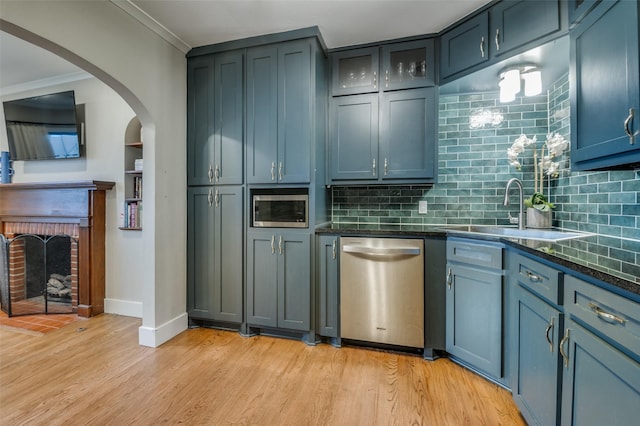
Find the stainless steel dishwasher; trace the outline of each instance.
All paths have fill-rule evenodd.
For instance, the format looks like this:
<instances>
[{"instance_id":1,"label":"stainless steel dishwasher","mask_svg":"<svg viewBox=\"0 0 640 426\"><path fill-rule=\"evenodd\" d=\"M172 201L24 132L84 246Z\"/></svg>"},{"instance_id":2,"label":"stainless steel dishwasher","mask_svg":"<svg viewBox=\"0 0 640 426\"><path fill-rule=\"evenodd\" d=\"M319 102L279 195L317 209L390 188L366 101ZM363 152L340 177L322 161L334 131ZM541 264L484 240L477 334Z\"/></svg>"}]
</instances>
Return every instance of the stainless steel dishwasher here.
<instances>
[{"instance_id":1,"label":"stainless steel dishwasher","mask_svg":"<svg viewBox=\"0 0 640 426\"><path fill-rule=\"evenodd\" d=\"M340 242L341 246L340 269L340 294L341 338L400 346L424 348L424 241L419 239L366 238L354 237L341 237Z\"/></svg>"}]
</instances>

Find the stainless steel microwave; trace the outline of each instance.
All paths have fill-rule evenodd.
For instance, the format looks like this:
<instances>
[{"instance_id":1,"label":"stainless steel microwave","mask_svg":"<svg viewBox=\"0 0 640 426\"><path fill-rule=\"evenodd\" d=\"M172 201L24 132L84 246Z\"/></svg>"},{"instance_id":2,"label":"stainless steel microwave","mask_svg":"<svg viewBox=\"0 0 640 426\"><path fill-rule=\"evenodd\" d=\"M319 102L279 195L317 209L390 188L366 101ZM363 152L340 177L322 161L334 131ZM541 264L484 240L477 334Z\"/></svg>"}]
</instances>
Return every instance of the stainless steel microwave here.
<instances>
[{"instance_id":1,"label":"stainless steel microwave","mask_svg":"<svg viewBox=\"0 0 640 426\"><path fill-rule=\"evenodd\" d=\"M274 192L270 193L252 193L251 201L252 215L252 227L258 227L306 228L308 228L308 193L283 193Z\"/></svg>"}]
</instances>

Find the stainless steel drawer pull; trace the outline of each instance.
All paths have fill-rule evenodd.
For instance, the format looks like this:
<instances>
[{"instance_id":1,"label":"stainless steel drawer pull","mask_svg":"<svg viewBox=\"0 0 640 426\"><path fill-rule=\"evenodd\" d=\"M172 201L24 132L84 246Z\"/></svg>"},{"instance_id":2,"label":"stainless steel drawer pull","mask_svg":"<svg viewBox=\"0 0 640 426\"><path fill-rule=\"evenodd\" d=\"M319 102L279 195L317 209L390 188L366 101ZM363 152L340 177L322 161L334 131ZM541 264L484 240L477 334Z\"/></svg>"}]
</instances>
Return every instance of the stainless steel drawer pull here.
<instances>
[{"instance_id":1,"label":"stainless steel drawer pull","mask_svg":"<svg viewBox=\"0 0 640 426\"><path fill-rule=\"evenodd\" d=\"M484 46L485 40L484 36L482 36L480 46L481 57L483 58L485 57L485 53Z\"/></svg>"},{"instance_id":2,"label":"stainless steel drawer pull","mask_svg":"<svg viewBox=\"0 0 640 426\"><path fill-rule=\"evenodd\" d=\"M495 38L496 50L499 51L500 47L500 35L499 28L497 28L496 31Z\"/></svg>"},{"instance_id":3,"label":"stainless steel drawer pull","mask_svg":"<svg viewBox=\"0 0 640 426\"><path fill-rule=\"evenodd\" d=\"M271 254L274 254L275 252L275 237L273 234L271 237Z\"/></svg>"},{"instance_id":4,"label":"stainless steel drawer pull","mask_svg":"<svg viewBox=\"0 0 640 426\"><path fill-rule=\"evenodd\" d=\"M272 162L271 166L271 170L270 175L271 173L271 180L274 181L275 181L275 162Z\"/></svg>"},{"instance_id":5,"label":"stainless steel drawer pull","mask_svg":"<svg viewBox=\"0 0 640 426\"><path fill-rule=\"evenodd\" d=\"M211 207L213 204L213 198L212 189L209 189L209 190L207 198L209 207Z\"/></svg>"},{"instance_id":6,"label":"stainless steel drawer pull","mask_svg":"<svg viewBox=\"0 0 640 426\"><path fill-rule=\"evenodd\" d=\"M550 337L549 334L549 332L553 330L554 324L554 318L552 317L550 322L546 328L545 332L545 336L547 341L549 344L550 352L553 352L553 342Z\"/></svg>"},{"instance_id":7,"label":"stainless steel drawer pull","mask_svg":"<svg viewBox=\"0 0 640 426\"><path fill-rule=\"evenodd\" d=\"M376 162L375 158L373 158L372 165L372 175L375 176L376 176Z\"/></svg>"},{"instance_id":8,"label":"stainless steel drawer pull","mask_svg":"<svg viewBox=\"0 0 640 426\"><path fill-rule=\"evenodd\" d=\"M615 315L602 310L600 307L593 303L589 303L590 308L598 317L606 322L610 323L614 323L625 324L626 320Z\"/></svg>"},{"instance_id":9,"label":"stainless steel drawer pull","mask_svg":"<svg viewBox=\"0 0 640 426\"><path fill-rule=\"evenodd\" d=\"M543 279L539 276L534 274L530 271L527 271L527 276L531 282L541 282L542 280Z\"/></svg>"},{"instance_id":10,"label":"stainless steel drawer pull","mask_svg":"<svg viewBox=\"0 0 640 426\"><path fill-rule=\"evenodd\" d=\"M451 268L449 268L446 280L448 288L451 289L452 281L452 272Z\"/></svg>"},{"instance_id":11,"label":"stainless steel drawer pull","mask_svg":"<svg viewBox=\"0 0 640 426\"><path fill-rule=\"evenodd\" d=\"M283 244L283 238L281 234L279 237L278 248L280 256L281 255L282 255L284 251Z\"/></svg>"},{"instance_id":12,"label":"stainless steel drawer pull","mask_svg":"<svg viewBox=\"0 0 640 426\"><path fill-rule=\"evenodd\" d=\"M208 174L209 182L211 183L213 180L213 169L211 164L209 165Z\"/></svg>"},{"instance_id":13,"label":"stainless steel drawer pull","mask_svg":"<svg viewBox=\"0 0 640 426\"><path fill-rule=\"evenodd\" d=\"M220 177L220 169L219 164L216 164L215 168L214 175L216 182L218 182Z\"/></svg>"},{"instance_id":14,"label":"stainless steel drawer pull","mask_svg":"<svg viewBox=\"0 0 640 426\"><path fill-rule=\"evenodd\" d=\"M283 162L279 162L278 173L278 180L282 181L283 177Z\"/></svg>"},{"instance_id":15,"label":"stainless steel drawer pull","mask_svg":"<svg viewBox=\"0 0 640 426\"><path fill-rule=\"evenodd\" d=\"M570 329L567 328L565 331L565 334L559 345L560 353L562 356L564 360L564 365L566 369L569 365L569 360L568 355L564 350L564 344L568 342L570 334Z\"/></svg>"},{"instance_id":16,"label":"stainless steel drawer pull","mask_svg":"<svg viewBox=\"0 0 640 426\"><path fill-rule=\"evenodd\" d=\"M332 243L332 259L336 259L337 255L337 241L335 238Z\"/></svg>"},{"instance_id":17,"label":"stainless steel drawer pull","mask_svg":"<svg viewBox=\"0 0 640 426\"><path fill-rule=\"evenodd\" d=\"M219 191L220 190L216 189L214 200L215 200L215 207L219 207L220 200L220 196Z\"/></svg>"}]
</instances>

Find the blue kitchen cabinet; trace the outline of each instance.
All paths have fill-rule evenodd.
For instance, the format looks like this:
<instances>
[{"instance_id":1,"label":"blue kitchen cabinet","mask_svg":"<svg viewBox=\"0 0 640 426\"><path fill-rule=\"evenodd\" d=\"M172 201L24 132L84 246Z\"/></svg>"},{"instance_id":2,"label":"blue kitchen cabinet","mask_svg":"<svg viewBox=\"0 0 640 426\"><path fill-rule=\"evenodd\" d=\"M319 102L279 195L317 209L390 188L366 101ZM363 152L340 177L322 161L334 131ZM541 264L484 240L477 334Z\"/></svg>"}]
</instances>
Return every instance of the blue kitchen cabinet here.
<instances>
[{"instance_id":1,"label":"blue kitchen cabinet","mask_svg":"<svg viewBox=\"0 0 640 426\"><path fill-rule=\"evenodd\" d=\"M318 334L325 337L338 338L339 334L339 316L338 311L339 303L338 299L339 289L339 236L335 235L322 235L317 239L318 243L318 256L317 285L318 297L316 298L318 306L317 315L317 325L316 329Z\"/></svg>"},{"instance_id":2,"label":"blue kitchen cabinet","mask_svg":"<svg viewBox=\"0 0 640 426\"><path fill-rule=\"evenodd\" d=\"M435 85L435 49L434 38L398 43L386 44L381 47L381 52L380 87L383 91L387 91L425 87L430 87Z\"/></svg>"},{"instance_id":3,"label":"blue kitchen cabinet","mask_svg":"<svg viewBox=\"0 0 640 426\"><path fill-rule=\"evenodd\" d=\"M528 0L506 0L498 3L490 9L490 23L492 43L491 47L492 57L503 57L513 52L517 49L536 44L540 44L540 40L561 30L560 11L560 0L538 0L534 1Z\"/></svg>"},{"instance_id":4,"label":"blue kitchen cabinet","mask_svg":"<svg viewBox=\"0 0 640 426\"><path fill-rule=\"evenodd\" d=\"M189 187L187 192L188 208L187 258L188 262L187 299L187 309L190 317L196 319L212 320L238 324L242 322L243 312L243 190L241 186Z\"/></svg>"},{"instance_id":5,"label":"blue kitchen cabinet","mask_svg":"<svg viewBox=\"0 0 640 426\"><path fill-rule=\"evenodd\" d=\"M247 322L249 326L286 329L300 331L309 331L311 327L311 257L310 243L311 237L308 232L292 231L276 228L268 230L250 230L247 236Z\"/></svg>"},{"instance_id":6,"label":"blue kitchen cabinet","mask_svg":"<svg viewBox=\"0 0 640 426\"><path fill-rule=\"evenodd\" d=\"M489 60L489 13L485 11L471 18L443 34L440 39L440 77L444 79L467 70Z\"/></svg>"},{"instance_id":7,"label":"blue kitchen cabinet","mask_svg":"<svg viewBox=\"0 0 640 426\"><path fill-rule=\"evenodd\" d=\"M251 48L247 50L246 96L247 110L247 179L249 183L309 183L311 178L312 117L312 73L311 60L314 49L311 40L300 40Z\"/></svg>"},{"instance_id":8,"label":"blue kitchen cabinet","mask_svg":"<svg viewBox=\"0 0 640 426\"><path fill-rule=\"evenodd\" d=\"M640 163L640 71L638 59L639 45L639 6L637 1L602 1L580 22L570 32L570 50L571 62L570 73L571 137L571 154L572 170L592 170L625 167L634 168Z\"/></svg>"},{"instance_id":9,"label":"blue kitchen cabinet","mask_svg":"<svg viewBox=\"0 0 640 426\"><path fill-rule=\"evenodd\" d=\"M562 426L577 425L630 425L638 423L638 407L640 407L640 363L628 356L616 347L603 340L573 320L568 320L566 326L561 344L564 357L562 412L561 422Z\"/></svg>"},{"instance_id":10,"label":"blue kitchen cabinet","mask_svg":"<svg viewBox=\"0 0 640 426\"><path fill-rule=\"evenodd\" d=\"M378 92L379 86L379 47L368 47L335 52L332 56L332 94L335 96Z\"/></svg>"},{"instance_id":11,"label":"blue kitchen cabinet","mask_svg":"<svg viewBox=\"0 0 640 426\"><path fill-rule=\"evenodd\" d=\"M243 184L243 116L244 112L243 99L243 53L238 51L223 53L192 58L188 60L187 121L187 145L188 185L235 184Z\"/></svg>"},{"instance_id":12,"label":"blue kitchen cabinet","mask_svg":"<svg viewBox=\"0 0 640 426\"><path fill-rule=\"evenodd\" d=\"M510 387L515 401L528 424L554 425L558 423L560 414L561 356L559 350L559 344L562 334L564 315L562 311L562 273L556 269L514 252L508 251L506 256L508 287L510 291L510 307L511 311L509 323L510 331L507 336L507 344L510 348L507 362L510 366Z\"/></svg>"},{"instance_id":13,"label":"blue kitchen cabinet","mask_svg":"<svg viewBox=\"0 0 640 426\"><path fill-rule=\"evenodd\" d=\"M331 143L331 175L332 181L370 180L377 179L378 138L378 117L379 111L377 94L360 95L332 98Z\"/></svg>"},{"instance_id":14,"label":"blue kitchen cabinet","mask_svg":"<svg viewBox=\"0 0 640 426\"><path fill-rule=\"evenodd\" d=\"M380 136L379 157L381 161L379 172L380 179L388 182L394 179L434 179L436 167L436 92L433 88L409 90L383 93L381 99L379 122L380 126Z\"/></svg>"},{"instance_id":15,"label":"blue kitchen cabinet","mask_svg":"<svg viewBox=\"0 0 640 426\"><path fill-rule=\"evenodd\" d=\"M437 101L435 88L423 88L390 92L342 97L333 97L332 102L331 180L334 184L357 183L372 183L433 182L436 175L436 135L435 110Z\"/></svg>"},{"instance_id":16,"label":"blue kitchen cabinet","mask_svg":"<svg viewBox=\"0 0 640 426\"><path fill-rule=\"evenodd\" d=\"M472 241L468 240L449 238L447 242L446 311L446 351L457 361L497 381L504 379L503 363L503 283L502 264L502 246L498 244Z\"/></svg>"}]
</instances>

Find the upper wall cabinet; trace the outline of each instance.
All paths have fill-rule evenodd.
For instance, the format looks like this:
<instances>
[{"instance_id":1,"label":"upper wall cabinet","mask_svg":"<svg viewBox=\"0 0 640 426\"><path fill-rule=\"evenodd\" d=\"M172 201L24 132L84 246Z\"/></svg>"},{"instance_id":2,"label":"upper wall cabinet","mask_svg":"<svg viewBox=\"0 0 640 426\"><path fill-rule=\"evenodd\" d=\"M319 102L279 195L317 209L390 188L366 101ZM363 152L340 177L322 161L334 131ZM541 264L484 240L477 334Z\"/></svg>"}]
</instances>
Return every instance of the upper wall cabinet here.
<instances>
[{"instance_id":1,"label":"upper wall cabinet","mask_svg":"<svg viewBox=\"0 0 640 426\"><path fill-rule=\"evenodd\" d=\"M492 56L501 57L519 48L536 42L540 39L561 30L560 15L560 3L556 0L535 1L525 0L518 1L503 1L496 4L490 11L490 16L493 46L492 47Z\"/></svg>"},{"instance_id":2,"label":"upper wall cabinet","mask_svg":"<svg viewBox=\"0 0 640 426\"><path fill-rule=\"evenodd\" d=\"M311 178L312 114L312 43L309 39L247 49L247 183L309 183Z\"/></svg>"},{"instance_id":3,"label":"upper wall cabinet","mask_svg":"<svg viewBox=\"0 0 640 426\"><path fill-rule=\"evenodd\" d=\"M638 59L639 43L639 7L637 1L602 2L570 31L571 63L570 73L571 137L571 158L573 170L590 170L614 168L635 168L640 162L640 71Z\"/></svg>"},{"instance_id":4,"label":"upper wall cabinet","mask_svg":"<svg viewBox=\"0 0 640 426\"><path fill-rule=\"evenodd\" d=\"M488 25L489 19L488 12L483 12L458 26L444 34L441 38L440 66L441 78L445 78L466 70L484 62L489 59L488 33Z\"/></svg>"},{"instance_id":5,"label":"upper wall cabinet","mask_svg":"<svg viewBox=\"0 0 640 426\"><path fill-rule=\"evenodd\" d=\"M333 63L333 88L332 92L334 96L347 95L393 90L433 86L435 84L434 43L433 39L420 40L400 43L394 43L376 47L363 48L337 52L332 55Z\"/></svg>"},{"instance_id":6,"label":"upper wall cabinet","mask_svg":"<svg viewBox=\"0 0 640 426\"><path fill-rule=\"evenodd\" d=\"M572 24L576 23L589 13L593 8L600 0L568 0L568 7L569 23Z\"/></svg>"},{"instance_id":7,"label":"upper wall cabinet","mask_svg":"<svg viewBox=\"0 0 640 426\"><path fill-rule=\"evenodd\" d=\"M241 50L213 55L209 55L190 59L188 65L187 118L187 139L188 185L243 184L243 55Z\"/></svg>"},{"instance_id":8,"label":"upper wall cabinet","mask_svg":"<svg viewBox=\"0 0 640 426\"><path fill-rule=\"evenodd\" d=\"M558 36L567 26L563 23L564 3L558 0L504 0L447 31L441 36L440 63L440 83L453 80L485 66L497 63L509 57L537 46Z\"/></svg>"}]
</instances>

